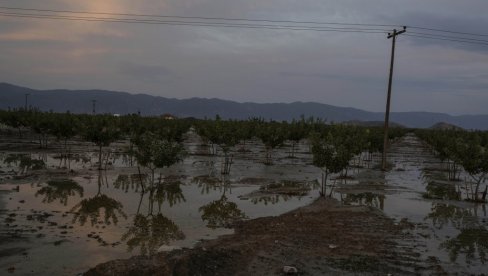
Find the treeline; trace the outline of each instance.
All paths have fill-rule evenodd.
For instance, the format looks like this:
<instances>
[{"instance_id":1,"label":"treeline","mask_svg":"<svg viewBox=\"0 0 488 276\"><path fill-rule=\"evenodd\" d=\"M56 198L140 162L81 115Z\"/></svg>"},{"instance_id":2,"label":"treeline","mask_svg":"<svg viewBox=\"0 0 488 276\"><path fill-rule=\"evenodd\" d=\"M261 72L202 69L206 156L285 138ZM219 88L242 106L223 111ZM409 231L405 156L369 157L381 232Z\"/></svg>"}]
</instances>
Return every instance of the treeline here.
<instances>
[{"instance_id":1,"label":"treeline","mask_svg":"<svg viewBox=\"0 0 488 276\"><path fill-rule=\"evenodd\" d=\"M485 202L488 190L487 184L481 193L482 184L485 182L488 172L488 132L484 132L478 131L470 132L458 130L419 130L416 131L416 135L430 145L435 155L445 164L449 180L460 180L460 173L464 170L470 176L474 183L474 188L471 182L468 190L468 199L474 201L480 201Z\"/></svg>"},{"instance_id":2,"label":"treeline","mask_svg":"<svg viewBox=\"0 0 488 276\"><path fill-rule=\"evenodd\" d=\"M103 169L102 150L116 141L121 140L128 141L127 153L137 161L137 166L143 166L151 172L152 183L156 180L154 175L157 168L167 167L184 157L183 139L186 133L192 128L210 148L209 154L215 155L220 151L222 158L221 174L230 174L234 151L239 143L241 150L246 151L246 142L257 138L263 143L265 150L264 162L267 166L273 164L273 151L287 143L290 147L289 158L295 158L297 146L302 140L307 139L310 151L313 155L313 164L324 171L322 187L325 188L327 177L331 174L340 173L347 178L348 167L362 165L363 160L371 160L373 153L380 153L383 149L383 129L378 127L363 127L347 125L335 125L319 119L305 118L288 122L267 121L257 118L242 121L224 120L218 117L209 120L183 119L166 120L159 117L143 117L136 115L129 115L116 117L112 115L83 115L67 113L49 113L32 110L19 110L15 111L0 111L0 123L18 130L19 137L27 129L38 137L39 147L44 148L54 143L59 143L65 154L69 155L68 140L75 138L90 142L97 146L99 151L99 169ZM409 130L394 127L389 133L390 140L402 136Z\"/></svg>"}]
</instances>

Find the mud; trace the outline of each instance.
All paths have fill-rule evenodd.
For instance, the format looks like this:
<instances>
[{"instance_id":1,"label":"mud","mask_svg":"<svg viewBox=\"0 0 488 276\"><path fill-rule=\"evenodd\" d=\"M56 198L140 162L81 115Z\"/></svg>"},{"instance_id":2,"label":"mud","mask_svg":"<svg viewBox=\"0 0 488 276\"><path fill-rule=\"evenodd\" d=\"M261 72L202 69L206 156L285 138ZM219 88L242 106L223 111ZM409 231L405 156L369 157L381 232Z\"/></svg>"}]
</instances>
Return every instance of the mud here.
<instances>
[{"instance_id":1,"label":"mud","mask_svg":"<svg viewBox=\"0 0 488 276\"><path fill-rule=\"evenodd\" d=\"M408 237L408 223L396 223L373 208L362 206L343 206L337 200L320 198L310 205L276 217L268 217L239 222L235 226L235 234L221 237L215 240L203 242L193 249L177 250L167 253L160 253L151 257L136 257L126 260L116 260L98 266L88 271L85 275L282 275L284 266L294 266L300 275L315 275L353 273L369 274L388 273L413 274L430 270L419 258L418 254L400 247L396 241Z\"/></svg>"}]
</instances>

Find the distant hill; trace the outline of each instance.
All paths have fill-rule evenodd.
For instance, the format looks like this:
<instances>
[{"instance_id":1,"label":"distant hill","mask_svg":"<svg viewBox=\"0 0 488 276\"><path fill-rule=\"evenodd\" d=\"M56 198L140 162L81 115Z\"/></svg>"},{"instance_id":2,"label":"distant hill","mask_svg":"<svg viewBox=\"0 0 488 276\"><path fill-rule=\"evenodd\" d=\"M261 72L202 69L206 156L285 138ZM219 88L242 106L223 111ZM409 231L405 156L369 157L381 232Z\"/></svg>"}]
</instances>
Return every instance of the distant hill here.
<instances>
[{"instance_id":1,"label":"distant hill","mask_svg":"<svg viewBox=\"0 0 488 276\"><path fill-rule=\"evenodd\" d=\"M241 103L218 99L195 98L185 99L176 99L139 94L99 90L37 90L13 85L6 83L0 83L0 109L16 108L23 107L25 103L25 94L28 94L28 104L44 111L64 112L69 111L75 113L92 113L92 100L96 100L96 113L109 113L126 114L139 112L143 115L160 115L166 113L172 114L178 117L213 118L217 114L226 119L246 119L252 117L258 117L277 120L290 120L300 118L300 116L321 118L336 122L357 121L384 121L384 112L370 112L354 108L333 106L325 104L310 102L278 103ZM390 118L391 122L408 127L427 128L439 122L444 122L462 127L466 129L488 129L488 115L473 115L453 116L441 113L419 112L392 112Z\"/></svg>"},{"instance_id":2,"label":"distant hill","mask_svg":"<svg viewBox=\"0 0 488 276\"><path fill-rule=\"evenodd\" d=\"M439 122L430 127L430 129L445 130L462 130L464 129L460 127L455 125L443 122Z\"/></svg>"}]
</instances>

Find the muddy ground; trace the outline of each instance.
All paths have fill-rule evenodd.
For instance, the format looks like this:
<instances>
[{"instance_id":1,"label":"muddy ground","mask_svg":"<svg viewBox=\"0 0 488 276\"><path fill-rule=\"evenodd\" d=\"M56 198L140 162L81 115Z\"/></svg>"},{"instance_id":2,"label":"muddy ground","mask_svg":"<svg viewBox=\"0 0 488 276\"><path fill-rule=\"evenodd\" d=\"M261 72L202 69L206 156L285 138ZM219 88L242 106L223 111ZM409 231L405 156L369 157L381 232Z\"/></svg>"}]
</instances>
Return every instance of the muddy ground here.
<instances>
[{"instance_id":1,"label":"muddy ground","mask_svg":"<svg viewBox=\"0 0 488 276\"><path fill-rule=\"evenodd\" d=\"M364 206L344 206L334 199L320 198L310 205L276 217L267 217L238 222L235 226L235 234L221 237L215 240L205 241L192 249L175 250L156 254L151 257L135 257L125 260L115 260L99 265L89 271L84 275L281 275L285 266L291 266L297 269L299 275L341 275L348 273L371 274L443 274L442 270L435 265L435 257L430 263L419 260L419 255L407 247L401 247L402 241L411 240L409 232L413 225L405 220L396 223L376 209Z\"/></svg>"},{"instance_id":2,"label":"muddy ground","mask_svg":"<svg viewBox=\"0 0 488 276\"><path fill-rule=\"evenodd\" d=\"M306 143L302 145L297 158L289 159L287 147L276 151L273 166L262 165L264 151L261 144L255 142L246 153L236 152L231 177L222 180L219 176L220 158L208 154L197 138L190 136L185 145L191 155L183 162L164 172L170 179L174 176L182 181L180 193L187 199L174 205L166 204L156 212L167 217L188 236L185 240L151 244L155 254L148 257L131 255L142 253L128 251L128 245L120 238L132 225L132 218L139 210L153 216L150 200L128 186L117 187L119 176L129 177L138 170L126 164L122 153L102 175L96 169L97 154L91 145L73 141L73 148L81 161L73 161L68 171L56 157L57 149L35 151L36 145L27 139L23 140L0 138L0 158L19 153L45 160L48 169L18 172L15 166L3 166L0 175L0 237L0 262L3 273L13 273L17 275L74 275L93 267L86 275L281 275L285 266L294 267L299 275L415 275L469 274L484 275L487 261L488 217L486 206L462 201L464 183L447 181L441 163L423 142L411 134L392 144L388 157L393 169L387 173L374 168L377 160L350 169L350 177L346 179L334 176L328 181L327 192L333 199L319 199L310 204L318 195L317 179L321 170L312 166ZM97 191L122 202L129 219L120 218L118 225L112 224L78 225L70 212L75 203L95 195ZM214 230L201 216L201 208L223 198L247 215L244 221L229 220ZM84 196L70 195L68 206L57 201L47 202L37 195L38 191L48 186L45 182L60 178L68 178L77 182L85 191ZM101 241L110 240L116 247L107 246L92 238L95 230ZM123 152L124 143L109 148L111 152ZM50 219L29 220L37 214L48 214ZM232 227L235 233L212 240L208 240L232 231L221 227ZM156 228L148 238L165 234ZM152 242L138 240L143 245ZM167 252L173 248L184 248Z\"/></svg>"}]
</instances>

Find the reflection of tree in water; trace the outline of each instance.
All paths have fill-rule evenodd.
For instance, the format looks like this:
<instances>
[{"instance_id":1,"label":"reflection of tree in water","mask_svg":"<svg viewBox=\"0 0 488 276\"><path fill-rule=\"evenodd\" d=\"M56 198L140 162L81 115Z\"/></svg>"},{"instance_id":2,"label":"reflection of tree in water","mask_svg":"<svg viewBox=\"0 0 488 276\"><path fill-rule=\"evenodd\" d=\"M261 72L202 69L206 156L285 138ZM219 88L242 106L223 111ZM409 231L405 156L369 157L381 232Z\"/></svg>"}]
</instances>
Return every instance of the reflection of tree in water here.
<instances>
[{"instance_id":1,"label":"reflection of tree in water","mask_svg":"<svg viewBox=\"0 0 488 276\"><path fill-rule=\"evenodd\" d=\"M443 248L449 251L449 255L452 262L455 262L460 254L465 254L466 263L471 263L473 259L479 259L480 262L484 264L487 260L488 246L488 231L484 226L480 226L477 228L470 228L462 229L460 233L456 237L449 239L441 244L441 248Z\"/></svg>"},{"instance_id":2,"label":"reflection of tree in water","mask_svg":"<svg viewBox=\"0 0 488 276\"><path fill-rule=\"evenodd\" d=\"M426 216L425 220L431 220L435 228L440 229L449 224L459 231L456 236L441 243L440 248L448 251L451 261L455 262L461 254L465 256L465 261L469 264L478 260L483 264L487 261L488 245L488 231L484 225L479 221L478 212L478 205L471 208L464 208L443 203L433 203L430 213ZM486 210L484 205L482 205L483 216L486 217Z\"/></svg>"},{"instance_id":3,"label":"reflection of tree in water","mask_svg":"<svg viewBox=\"0 0 488 276\"><path fill-rule=\"evenodd\" d=\"M167 244L172 241L184 239L185 235L173 221L161 214L162 203L166 202L172 206L185 200L181 187L181 182L177 181L166 181L153 186L144 193L140 193L140 199L137 212L132 224L127 231L122 237L122 241L126 241L129 251L132 251L139 246L141 255L151 255L155 253L160 246ZM147 194L148 205L147 215L140 214L142 204L145 194ZM156 202L158 206L157 212L154 209L154 203Z\"/></svg>"},{"instance_id":4,"label":"reflection of tree in water","mask_svg":"<svg viewBox=\"0 0 488 276\"><path fill-rule=\"evenodd\" d=\"M52 180L47 182L47 186L43 187L36 192L35 196L41 195L44 196L42 203L51 203L54 201L59 199L60 203L66 206L68 201L68 197L73 196L77 194L82 198L84 190L78 183L73 180L69 179L61 179L57 180Z\"/></svg>"},{"instance_id":5,"label":"reflection of tree in water","mask_svg":"<svg viewBox=\"0 0 488 276\"><path fill-rule=\"evenodd\" d=\"M434 181L430 181L427 185L426 188L426 192L423 196L424 198L435 199L460 200L461 198L461 192L457 190L455 185L454 184L438 182Z\"/></svg>"},{"instance_id":6,"label":"reflection of tree in water","mask_svg":"<svg viewBox=\"0 0 488 276\"><path fill-rule=\"evenodd\" d=\"M160 212L161 206L164 202L168 202L171 208L174 205L183 201L184 202L186 201L183 194L181 187L181 181L173 181L169 182L165 182L157 186L154 195L154 199L158 204Z\"/></svg>"},{"instance_id":7,"label":"reflection of tree in water","mask_svg":"<svg viewBox=\"0 0 488 276\"><path fill-rule=\"evenodd\" d=\"M234 222L241 219L246 218L246 216L238 207L236 203L228 201L227 197L223 194L220 199L211 202L199 208L199 211L203 213L202 216L202 220L207 221L207 226L214 229L221 227L230 227L232 224Z\"/></svg>"},{"instance_id":8,"label":"reflection of tree in water","mask_svg":"<svg viewBox=\"0 0 488 276\"><path fill-rule=\"evenodd\" d=\"M133 191L138 192L140 187L145 186L148 180L148 178L147 174L133 174L129 175L125 174L120 174L114 182L113 184L114 188L122 190L126 193L130 191Z\"/></svg>"},{"instance_id":9,"label":"reflection of tree in water","mask_svg":"<svg viewBox=\"0 0 488 276\"><path fill-rule=\"evenodd\" d=\"M207 194L211 192L212 191L218 191L216 190L222 191L222 189L230 184L230 182L226 177L222 177L221 179L211 175L205 175L197 176L192 179L192 182L197 184L200 189L201 187L201 194Z\"/></svg>"},{"instance_id":10,"label":"reflection of tree in water","mask_svg":"<svg viewBox=\"0 0 488 276\"><path fill-rule=\"evenodd\" d=\"M285 202L292 198L292 196L291 195L281 194L269 194L271 195L266 195L254 196L250 199L252 203L256 204L260 203L264 203L264 205L272 204L276 204L280 202L280 198L281 199Z\"/></svg>"},{"instance_id":11,"label":"reflection of tree in water","mask_svg":"<svg viewBox=\"0 0 488 276\"><path fill-rule=\"evenodd\" d=\"M117 224L119 215L126 219L127 215L123 211L123 205L115 199L111 198L106 195L101 193L101 188L104 181L102 176L102 172L100 170L98 178L98 192L94 197L90 198L84 199L79 203L74 206L71 210L71 212L74 212L73 222L79 221L80 225L84 225L89 218L92 226L98 223L102 215L102 208L103 210L103 223L108 225L112 223ZM106 184L108 187L108 183L105 178Z\"/></svg>"},{"instance_id":12,"label":"reflection of tree in water","mask_svg":"<svg viewBox=\"0 0 488 276\"><path fill-rule=\"evenodd\" d=\"M246 218L245 213L241 211L238 207L236 203L229 201L225 194L227 189L230 188L230 181L228 181L226 177L222 177L221 183L220 187L223 191L220 199L211 202L199 208L199 210L202 214L201 216L202 220L207 222L207 226L213 229L221 227L230 227L235 221Z\"/></svg>"},{"instance_id":13,"label":"reflection of tree in water","mask_svg":"<svg viewBox=\"0 0 488 276\"><path fill-rule=\"evenodd\" d=\"M343 204L349 205L353 204L364 205L374 207L379 209L382 210L384 209L384 205L385 195L368 192L364 193L352 194L353 193L342 195L341 193L341 200Z\"/></svg>"},{"instance_id":14,"label":"reflection of tree in water","mask_svg":"<svg viewBox=\"0 0 488 276\"><path fill-rule=\"evenodd\" d=\"M10 154L2 161L9 166L12 164L18 166L19 171L16 173L20 174L24 174L28 172L30 170L40 170L45 168L45 162L41 159L35 159L31 158L31 156L27 154Z\"/></svg>"},{"instance_id":15,"label":"reflection of tree in water","mask_svg":"<svg viewBox=\"0 0 488 276\"><path fill-rule=\"evenodd\" d=\"M423 220L431 220L434 227L438 229L442 229L446 225L451 224L457 229L461 229L467 226L472 225L470 226L476 225L478 220L476 216L471 209L463 208L453 205L441 203L433 203L431 208L431 212Z\"/></svg>"},{"instance_id":16,"label":"reflection of tree in water","mask_svg":"<svg viewBox=\"0 0 488 276\"><path fill-rule=\"evenodd\" d=\"M134 219L133 224L129 229L122 237L122 241L126 241L128 246L128 251L133 251L135 248L140 247L140 254L145 255L153 255L161 245L168 244L170 241L184 239L185 235L173 221L159 213L155 215L152 214L145 216L141 214L137 214Z\"/></svg>"}]
</instances>

